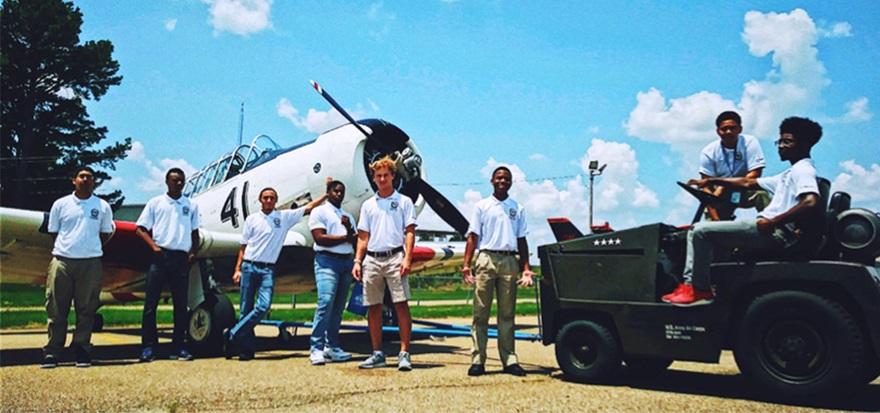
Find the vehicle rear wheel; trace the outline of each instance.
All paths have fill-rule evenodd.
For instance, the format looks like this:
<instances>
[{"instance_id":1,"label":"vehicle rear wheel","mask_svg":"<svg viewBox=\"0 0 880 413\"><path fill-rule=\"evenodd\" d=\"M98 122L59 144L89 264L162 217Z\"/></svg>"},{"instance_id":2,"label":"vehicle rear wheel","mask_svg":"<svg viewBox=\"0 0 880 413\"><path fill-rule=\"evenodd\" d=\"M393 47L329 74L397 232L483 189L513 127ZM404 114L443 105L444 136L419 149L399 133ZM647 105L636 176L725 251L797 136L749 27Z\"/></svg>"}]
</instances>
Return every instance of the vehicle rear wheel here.
<instances>
[{"instance_id":1,"label":"vehicle rear wheel","mask_svg":"<svg viewBox=\"0 0 880 413\"><path fill-rule=\"evenodd\" d=\"M201 356L214 356L222 354L222 348L223 340L222 333L225 328L231 328L235 323L235 309L228 297L222 294L206 293L205 300L190 313L188 333L188 343L191 351L195 354Z\"/></svg>"},{"instance_id":2,"label":"vehicle rear wheel","mask_svg":"<svg viewBox=\"0 0 880 413\"><path fill-rule=\"evenodd\" d=\"M606 328L600 324L591 321L580 320L569 322L559 331L556 342L556 359L566 378L573 381L591 383L607 383L615 379L620 370L621 364L621 351L615 336Z\"/></svg>"},{"instance_id":3,"label":"vehicle rear wheel","mask_svg":"<svg viewBox=\"0 0 880 413\"><path fill-rule=\"evenodd\" d=\"M640 376L654 375L664 371L672 364L673 360L664 358L650 358L634 356L624 356L624 362L628 371Z\"/></svg>"},{"instance_id":4,"label":"vehicle rear wheel","mask_svg":"<svg viewBox=\"0 0 880 413\"><path fill-rule=\"evenodd\" d=\"M767 394L810 399L836 394L840 391L851 390L858 379L864 363L864 344L860 330L851 316L839 303L824 297L802 291L779 291L757 297L746 310L737 340L734 354L739 369Z\"/></svg>"}]
</instances>

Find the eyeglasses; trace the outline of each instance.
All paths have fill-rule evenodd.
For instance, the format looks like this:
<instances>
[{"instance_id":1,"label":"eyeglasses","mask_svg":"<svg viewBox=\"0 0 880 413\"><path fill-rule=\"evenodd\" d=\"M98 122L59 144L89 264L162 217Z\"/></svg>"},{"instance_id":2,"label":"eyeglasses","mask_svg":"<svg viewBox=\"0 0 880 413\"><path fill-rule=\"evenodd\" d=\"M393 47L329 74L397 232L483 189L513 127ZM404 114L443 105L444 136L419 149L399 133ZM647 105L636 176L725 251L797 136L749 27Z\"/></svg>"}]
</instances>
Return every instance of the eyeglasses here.
<instances>
[{"instance_id":1,"label":"eyeglasses","mask_svg":"<svg viewBox=\"0 0 880 413\"><path fill-rule=\"evenodd\" d=\"M95 179L94 175L88 174L79 174L77 177L77 178L87 180L93 180Z\"/></svg>"},{"instance_id":2,"label":"eyeglasses","mask_svg":"<svg viewBox=\"0 0 880 413\"><path fill-rule=\"evenodd\" d=\"M788 138L782 138L775 141L774 140L774 145L779 146L780 144L783 145L789 145L795 142L793 141L795 140Z\"/></svg>"}]
</instances>

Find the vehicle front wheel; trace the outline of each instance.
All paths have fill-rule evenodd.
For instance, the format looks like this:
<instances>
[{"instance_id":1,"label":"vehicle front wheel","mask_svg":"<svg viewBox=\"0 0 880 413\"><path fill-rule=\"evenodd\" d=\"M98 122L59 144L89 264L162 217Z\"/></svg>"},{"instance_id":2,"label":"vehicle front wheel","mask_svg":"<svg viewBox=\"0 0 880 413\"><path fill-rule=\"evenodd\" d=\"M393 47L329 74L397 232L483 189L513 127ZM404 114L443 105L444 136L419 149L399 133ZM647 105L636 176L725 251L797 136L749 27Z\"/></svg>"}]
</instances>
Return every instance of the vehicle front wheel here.
<instances>
[{"instance_id":1,"label":"vehicle front wheel","mask_svg":"<svg viewBox=\"0 0 880 413\"><path fill-rule=\"evenodd\" d=\"M579 320L570 322L559 331L556 342L556 359L566 378L573 381L589 383L609 383L615 379L621 368L621 351L616 338L607 328L600 324L591 321Z\"/></svg>"},{"instance_id":2,"label":"vehicle front wheel","mask_svg":"<svg viewBox=\"0 0 880 413\"><path fill-rule=\"evenodd\" d=\"M864 357L864 344L860 329L850 314L839 303L824 297L801 291L778 291L759 296L748 307L744 315L734 353L737 364L742 372L767 394L802 399L813 399L838 394L853 389L863 369Z\"/></svg>"}]
</instances>

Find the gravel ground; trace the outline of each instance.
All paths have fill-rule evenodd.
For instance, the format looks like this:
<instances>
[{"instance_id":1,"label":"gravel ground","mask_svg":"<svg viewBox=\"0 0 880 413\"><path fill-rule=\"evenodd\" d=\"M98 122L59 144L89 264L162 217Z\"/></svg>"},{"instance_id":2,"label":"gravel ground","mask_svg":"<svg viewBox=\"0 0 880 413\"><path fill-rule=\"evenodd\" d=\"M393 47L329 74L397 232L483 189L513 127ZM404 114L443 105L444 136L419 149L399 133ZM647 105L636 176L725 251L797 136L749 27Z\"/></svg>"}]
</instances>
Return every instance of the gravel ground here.
<instances>
[{"instance_id":1,"label":"gravel ground","mask_svg":"<svg viewBox=\"0 0 880 413\"><path fill-rule=\"evenodd\" d=\"M138 365L139 331L135 328L111 330L94 335L96 363L91 369L76 369L70 361L55 369L39 369L40 349L46 338L43 330L5 331L0 334L0 411L277 411L411 411L428 412L559 411L746 412L853 411L880 411L880 379L846 400L819 405L782 404L766 402L754 395L736 368L731 353L725 351L719 364L674 362L669 371L651 378L638 378L625 374L616 385L600 386L564 382L555 362L553 346L521 341L516 345L523 366L531 374L521 378L502 374L493 339L490 343L489 375L476 378L468 377L470 337L417 340L412 347L414 370L405 374L394 369L358 370L356 361L318 366L308 365L308 329L300 329L292 341L281 343L274 328L260 327L257 359L248 363L208 357L190 362L162 360ZM366 333L347 333L342 336L346 349L355 353L355 360L364 359L370 350ZM386 353L395 354L398 348L396 343L386 343ZM524 324L535 323L527 318L519 321ZM170 331L164 330L163 337L168 339ZM468 320L449 320L466 324Z\"/></svg>"}]
</instances>

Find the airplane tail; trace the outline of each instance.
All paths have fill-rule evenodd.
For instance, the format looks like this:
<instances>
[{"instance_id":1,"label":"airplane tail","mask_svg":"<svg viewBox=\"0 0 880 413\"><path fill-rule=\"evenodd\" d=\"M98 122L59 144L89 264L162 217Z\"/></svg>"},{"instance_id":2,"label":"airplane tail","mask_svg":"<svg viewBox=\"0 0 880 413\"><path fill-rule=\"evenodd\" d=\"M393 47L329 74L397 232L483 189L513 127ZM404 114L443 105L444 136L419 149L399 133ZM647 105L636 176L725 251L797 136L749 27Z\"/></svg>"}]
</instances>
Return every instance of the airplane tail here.
<instances>
[{"instance_id":1,"label":"airplane tail","mask_svg":"<svg viewBox=\"0 0 880 413\"><path fill-rule=\"evenodd\" d=\"M555 236L557 241L563 241L583 237L583 233L567 218L548 218L548 222Z\"/></svg>"}]
</instances>

